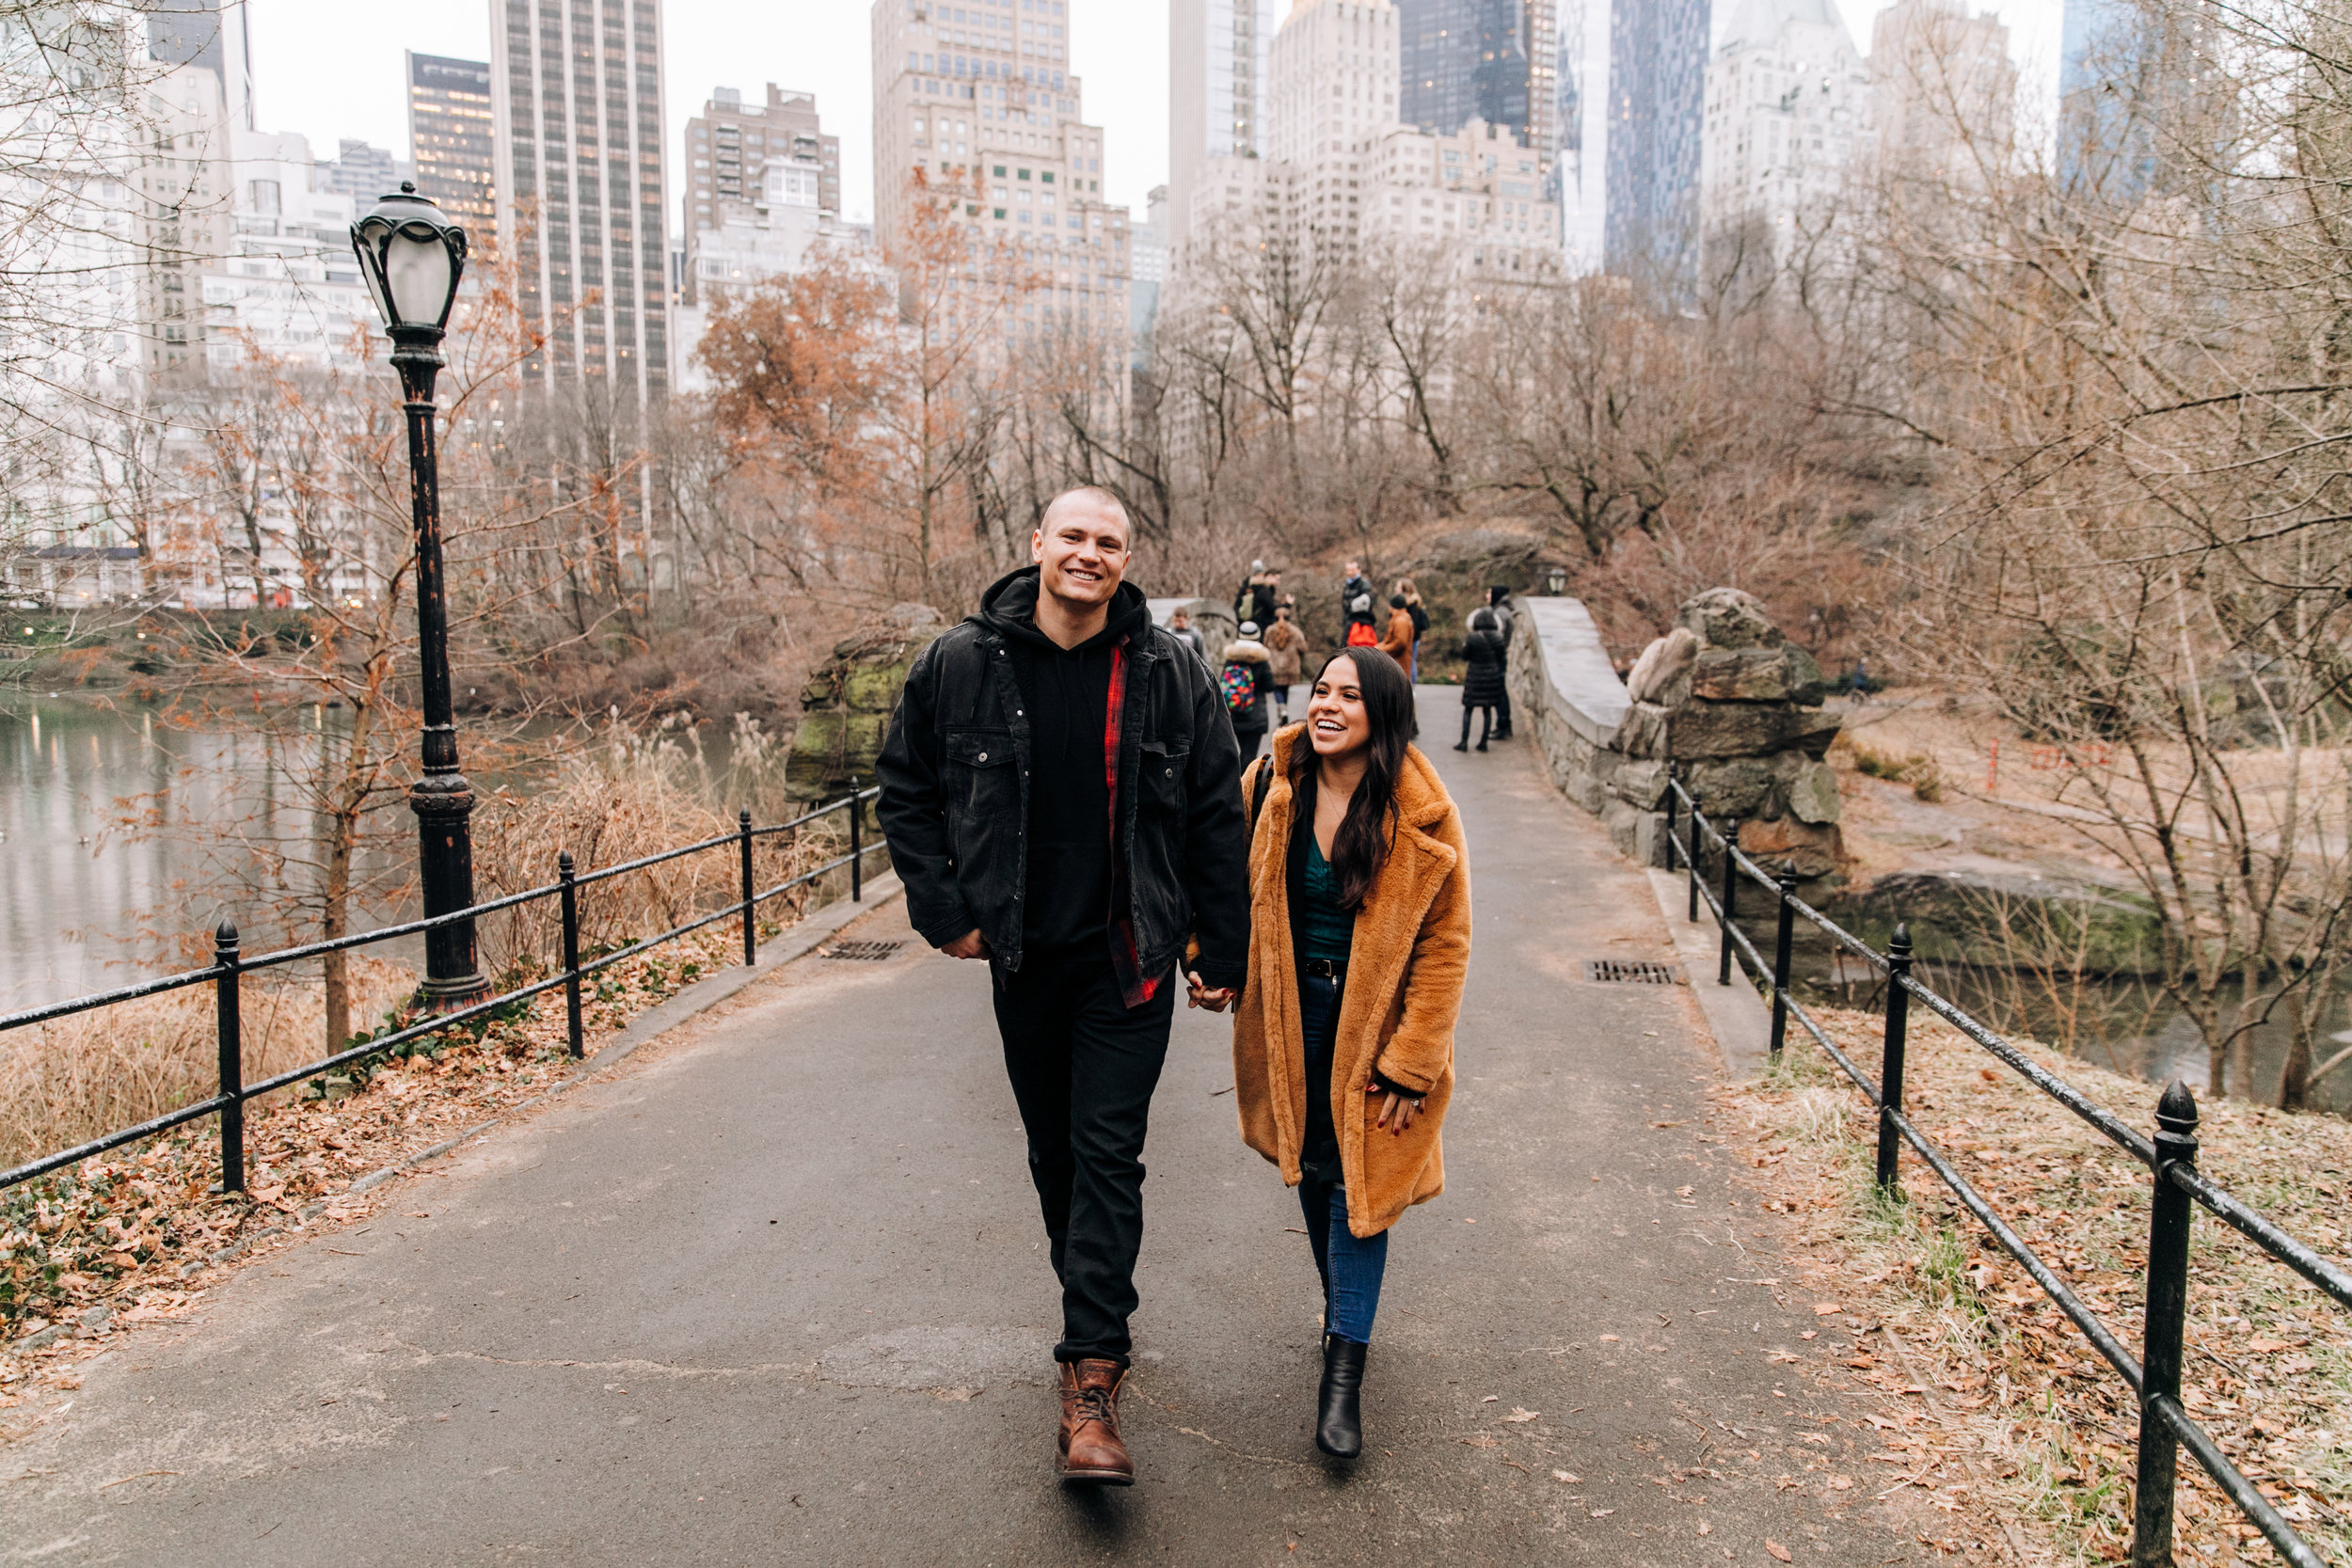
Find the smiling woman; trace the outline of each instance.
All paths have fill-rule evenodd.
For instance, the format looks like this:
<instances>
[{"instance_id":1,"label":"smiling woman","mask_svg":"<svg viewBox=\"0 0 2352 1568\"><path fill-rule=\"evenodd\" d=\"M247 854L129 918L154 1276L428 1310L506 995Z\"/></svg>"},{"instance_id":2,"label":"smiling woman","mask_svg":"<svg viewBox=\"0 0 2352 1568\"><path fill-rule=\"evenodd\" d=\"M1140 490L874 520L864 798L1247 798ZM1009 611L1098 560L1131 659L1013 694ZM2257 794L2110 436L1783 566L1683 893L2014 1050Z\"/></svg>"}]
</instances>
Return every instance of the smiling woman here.
<instances>
[{"instance_id":1,"label":"smiling woman","mask_svg":"<svg viewBox=\"0 0 2352 1568\"><path fill-rule=\"evenodd\" d=\"M1439 1130L1454 1087L1453 1038L1466 978L1470 942L1470 879L1459 816L1431 763L1415 747L1414 691L1393 658L1360 648L1332 655L1314 680L1304 724L1284 729L1245 783L1254 819L1249 863L1251 922L1248 981L1236 1011L1233 1051L1242 1136L1296 1187L1326 1299L1324 1364L1315 1440L1324 1452L1351 1460L1361 1452L1359 1393L1393 1226L1407 1208L1437 1196L1444 1185Z\"/></svg>"}]
</instances>

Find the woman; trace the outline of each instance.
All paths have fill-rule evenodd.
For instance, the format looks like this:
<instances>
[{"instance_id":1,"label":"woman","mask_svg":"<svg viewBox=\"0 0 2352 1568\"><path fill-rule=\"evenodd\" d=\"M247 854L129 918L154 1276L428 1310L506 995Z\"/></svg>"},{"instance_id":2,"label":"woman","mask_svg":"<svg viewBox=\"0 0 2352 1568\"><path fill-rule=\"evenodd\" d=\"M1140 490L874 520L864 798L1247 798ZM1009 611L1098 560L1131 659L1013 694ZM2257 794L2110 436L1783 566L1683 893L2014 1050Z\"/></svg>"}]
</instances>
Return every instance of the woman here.
<instances>
[{"instance_id":1,"label":"woman","mask_svg":"<svg viewBox=\"0 0 2352 1568\"><path fill-rule=\"evenodd\" d=\"M1431 619L1413 580L1407 578L1398 579L1394 592L1406 600L1406 608L1414 624L1413 641L1407 671L1409 678L1417 684L1419 679L1419 645L1430 627Z\"/></svg>"},{"instance_id":2,"label":"woman","mask_svg":"<svg viewBox=\"0 0 2352 1568\"><path fill-rule=\"evenodd\" d=\"M1275 707L1275 723L1287 726L1290 689L1301 682L1307 643L1305 635L1295 620L1295 603L1287 599L1277 608L1275 621L1261 639L1268 654L1270 689Z\"/></svg>"},{"instance_id":3,"label":"woman","mask_svg":"<svg viewBox=\"0 0 2352 1568\"><path fill-rule=\"evenodd\" d=\"M1224 649L1218 680L1226 700L1229 714L1244 760L1257 757L1268 729L1267 698L1271 689L1269 651L1258 641L1260 627L1253 620L1241 623L1238 639Z\"/></svg>"},{"instance_id":4,"label":"woman","mask_svg":"<svg viewBox=\"0 0 2352 1568\"><path fill-rule=\"evenodd\" d=\"M1395 659L1400 669L1407 672L1408 687L1411 680L1409 673L1415 636L1414 624L1403 594L1392 594L1390 601L1390 614L1386 631L1377 644L1378 650Z\"/></svg>"},{"instance_id":5,"label":"woman","mask_svg":"<svg viewBox=\"0 0 2352 1568\"><path fill-rule=\"evenodd\" d=\"M1472 712L1483 715L1477 751L1486 752L1497 711L1506 693L1506 650L1498 619L1490 610L1482 607L1470 616L1463 653L1468 668L1463 689L1463 723L1461 739L1454 749L1458 752L1468 751Z\"/></svg>"},{"instance_id":6,"label":"woman","mask_svg":"<svg viewBox=\"0 0 2352 1568\"><path fill-rule=\"evenodd\" d=\"M1249 870L1252 908L1249 982L1235 1005L1234 1058L1243 1138L1297 1186L1315 1265L1324 1284L1326 1337L1315 1439L1325 1453L1350 1460L1361 1452L1359 1393L1387 1257L1388 1232L1408 1207L1436 1196L1444 1184L1439 1129L1454 1085L1453 1040L1470 954L1470 895L1461 820L1431 763L1410 743L1416 732L1412 688L1397 663L1367 651L1335 653L1313 682L1305 724L1285 728L1244 781L1254 821Z\"/></svg>"}]
</instances>

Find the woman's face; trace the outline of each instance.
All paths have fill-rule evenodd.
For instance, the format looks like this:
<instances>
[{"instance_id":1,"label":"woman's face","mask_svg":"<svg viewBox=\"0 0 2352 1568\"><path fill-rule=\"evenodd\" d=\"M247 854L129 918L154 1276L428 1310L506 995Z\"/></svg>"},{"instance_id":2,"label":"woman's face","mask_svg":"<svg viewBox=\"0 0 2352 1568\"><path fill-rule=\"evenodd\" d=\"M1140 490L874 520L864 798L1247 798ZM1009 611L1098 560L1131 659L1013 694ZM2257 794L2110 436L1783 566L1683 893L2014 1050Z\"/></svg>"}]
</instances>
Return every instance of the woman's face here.
<instances>
[{"instance_id":1,"label":"woman's face","mask_svg":"<svg viewBox=\"0 0 2352 1568\"><path fill-rule=\"evenodd\" d=\"M1371 744L1372 731L1354 658L1343 655L1331 660L1316 680L1307 709L1309 735L1315 752L1324 760L1341 760L1359 752Z\"/></svg>"}]
</instances>

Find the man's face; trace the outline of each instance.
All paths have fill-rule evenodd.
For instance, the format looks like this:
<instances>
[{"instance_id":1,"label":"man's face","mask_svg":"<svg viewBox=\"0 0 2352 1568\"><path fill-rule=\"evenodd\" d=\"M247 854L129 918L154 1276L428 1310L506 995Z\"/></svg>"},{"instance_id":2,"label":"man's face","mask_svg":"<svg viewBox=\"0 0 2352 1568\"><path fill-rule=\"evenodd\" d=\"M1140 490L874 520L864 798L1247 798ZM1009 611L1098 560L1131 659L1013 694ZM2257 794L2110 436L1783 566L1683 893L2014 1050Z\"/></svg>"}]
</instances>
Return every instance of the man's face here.
<instances>
[{"instance_id":1,"label":"man's face","mask_svg":"<svg viewBox=\"0 0 2352 1568\"><path fill-rule=\"evenodd\" d=\"M1345 574L1351 578L1361 576L1360 563L1355 561L1348 561L1345 565Z\"/></svg>"},{"instance_id":2,"label":"man's face","mask_svg":"<svg viewBox=\"0 0 2352 1568\"><path fill-rule=\"evenodd\" d=\"M1129 559L1129 528L1122 512L1105 499L1077 495L1056 502L1033 537L1033 561L1041 568L1041 591L1072 606L1091 607L1108 602L1121 582Z\"/></svg>"}]
</instances>

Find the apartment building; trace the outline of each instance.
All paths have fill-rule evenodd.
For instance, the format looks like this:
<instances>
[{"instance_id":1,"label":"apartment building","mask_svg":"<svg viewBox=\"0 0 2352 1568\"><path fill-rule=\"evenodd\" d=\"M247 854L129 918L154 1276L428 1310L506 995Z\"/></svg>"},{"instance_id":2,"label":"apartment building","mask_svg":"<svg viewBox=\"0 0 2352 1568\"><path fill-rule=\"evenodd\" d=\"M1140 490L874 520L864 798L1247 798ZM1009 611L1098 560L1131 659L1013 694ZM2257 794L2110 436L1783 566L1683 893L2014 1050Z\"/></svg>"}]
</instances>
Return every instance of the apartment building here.
<instances>
[{"instance_id":1,"label":"apartment building","mask_svg":"<svg viewBox=\"0 0 2352 1568\"><path fill-rule=\"evenodd\" d=\"M1891 177L1956 189L1981 189L1989 172L2004 166L2014 144L2017 70L2010 55L2010 29L1990 10L1973 14L1963 0L1898 0L1874 19L1870 59L1874 133L1879 166Z\"/></svg>"},{"instance_id":2,"label":"apartment building","mask_svg":"<svg viewBox=\"0 0 2352 1568\"><path fill-rule=\"evenodd\" d=\"M1030 284L1014 305L1001 304L999 293L975 289L971 308L1001 311L1008 340L1029 336L1063 321L1123 341L1128 328L1133 258L1128 210L1103 196L1104 133L1085 119L1082 83L1067 67L1074 0L989 0L949 6L930 0L875 0L871 14L873 46L876 241L886 260L898 253L913 219L918 182L933 192L951 192L950 211L978 246L1000 247L1018 259Z\"/></svg>"},{"instance_id":3,"label":"apartment building","mask_svg":"<svg viewBox=\"0 0 2352 1568\"><path fill-rule=\"evenodd\" d=\"M610 384L616 407L646 409L666 398L670 377L668 183L661 80L661 0L606 0L593 8L575 0L498 0L493 27L492 89L497 137L496 223L519 269L519 298L527 324L546 336L545 347L523 365L527 383L543 388L595 379Z\"/></svg>"},{"instance_id":4,"label":"apartment building","mask_svg":"<svg viewBox=\"0 0 2352 1568\"><path fill-rule=\"evenodd\" d=\"M473 254L485 259L497 251L496 119L489 63L410 53L405 55L411 156L419 193L434 200L466 229ZM362 198L370 204L380 192Z\"/></svg>"},{"instance_id":5,"label":"apartment building","mask_svg":"<svg viewBox=\"0 0 2352 1568\"><path fill-rule=\"evenodd\" d=\"M1170 170L1168 230L1169 243L1181 243L1188 224L1194 194L1223 159L1264 156L1272 91L1271 49L1281 17L1278 0L1170 0Z\"/></svg>"},{"instance_id":6,"label":"apartment building","mask_svg":"<svg viewBox=\"0 0 2352 1568\"><path fill-rule=\"evenodd\" d=\"M1845 192L1846 180L1867 140L1871 78L1832 0L1741 0L1725 26L1708 68L1700 177L1700 230L1711 244L1762 240L1774 259L1784 259L1804 233L1823 230Z\"/></svg>"},{"instance_id":7,"label":"apartment building","mask_svg":"<svg viewBox=\"0 0 2352 1568\"><path fill-rule=\"evenodd\" d=\"M814 93L786 90L770 82L763 103L747 104L737 88L716 87L702 114L689 120L680 168L684 213L685 259L678 293L684 305L700 305L704 283L736 281L796 268L823 226L833 226L842 239L839 136L824 134Z\"/></svg>"}]
</instances>

